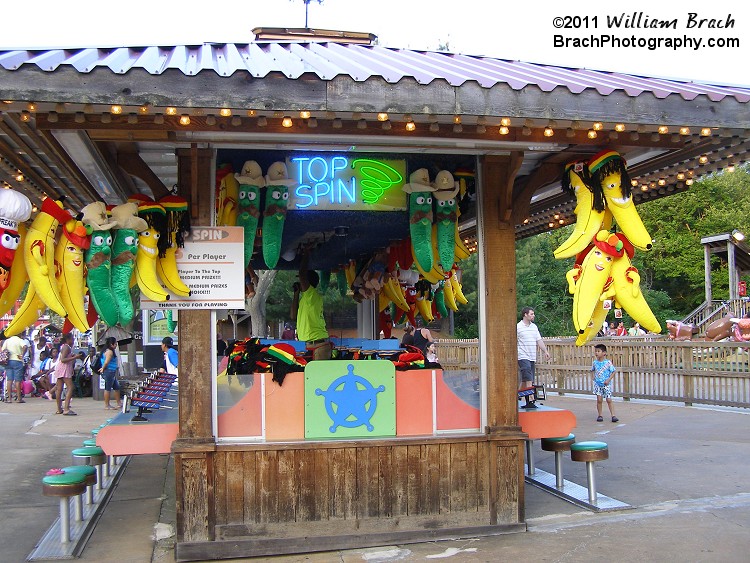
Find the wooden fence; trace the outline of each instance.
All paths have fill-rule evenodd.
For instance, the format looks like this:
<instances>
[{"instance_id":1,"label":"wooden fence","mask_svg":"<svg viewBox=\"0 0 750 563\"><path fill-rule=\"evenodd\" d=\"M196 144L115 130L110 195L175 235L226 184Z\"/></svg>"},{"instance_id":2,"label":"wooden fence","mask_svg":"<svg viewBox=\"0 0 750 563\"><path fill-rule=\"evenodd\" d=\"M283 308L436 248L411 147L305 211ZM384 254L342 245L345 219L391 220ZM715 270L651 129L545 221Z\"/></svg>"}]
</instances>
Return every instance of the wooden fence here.
<instances>
[{"instance_id":1,"label":"wooden fence","mask_svg":"<svg viewBox=\"0 0 750 563\"><path fill-rule=\"evenodd\" d=\"M614 395L628 400L632 398L683 402L687 405L700 404L750 408L750 348L740 343L730 342L675 342L660 338L645 337L639 338L624 337L620 338L599 338L582 347L576 347L573 338L544 339L552 357L548 363L541 355L536 365L536 382L544 384L548 392L586 394L591 394L591 370L594 343L602 343L607 346L608 357L618 369L612 384ZM479 378L479 340L444 340L437 341L438 357L446 372L460 371L466 376Z\"/></svg>"}]
</instances>

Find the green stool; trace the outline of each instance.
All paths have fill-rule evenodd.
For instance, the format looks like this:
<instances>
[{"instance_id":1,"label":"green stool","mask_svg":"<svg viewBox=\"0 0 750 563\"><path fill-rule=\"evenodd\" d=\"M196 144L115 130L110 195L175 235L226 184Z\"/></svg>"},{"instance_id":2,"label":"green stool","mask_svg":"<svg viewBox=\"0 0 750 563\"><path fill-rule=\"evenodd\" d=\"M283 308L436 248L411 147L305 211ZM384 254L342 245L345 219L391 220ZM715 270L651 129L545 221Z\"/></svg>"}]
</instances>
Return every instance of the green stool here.
<instances>
[{"instance_id":1,"label":"green stool","mask_svg":"<svg viewBox=\"0 0 750 563\"><path fill-rule=\"evenodd\" d=\"M85 447L90 447L97 446L96 440L95 438L91 438L91 439L84 440L83 445Z\"/></svg>"},{"instance_id":2,"label":"green stool","mask_svg":"<svg viewBox=\"0 0 750 563\"><path fill-rule=\"evenodd\" d=\"M102 486L102 466L106 465L106 456L103 449L97 446L86 446L88 447L77 448L72 451L73 463L75 465L86 465L95 466L97 471L97 481L96 488L101 490Z\"/></svg>"},{"instance_id":3,"label":"green stool","mask_svg":"<svg viewBox=\"0 0 750 563\"><path fill-rule=\"evenodd\" d=\"M608 446L606 443L597 441L589 441L575 443L570 446L572 461L586 462L588 489L588 497L591 504L596 505L597 501L597 496L594 469L594 462L608 459Z\"/></svg>"},{"instance_id":4,"label":"green stool","mask_svg":"<svg viewBox=\"0 0 750 563\"><path fill-rule=\"evenodd\" d=\"M43 494L46 496L54 496L59 497L60 501L59 507L60 515L60 535L62 544L70 542L70 508L69 501L70 497L76 497L84 493L86 489L85 476L78 473L63 473L58 475L50 475L43 477L42 481L43 485Z\"/></svg>"},{"instance_id":5,"label":"green stool","mask_svg":"<svg viewBox=\"0 0 750 563\"><path fill-rule=\"evenodd\" d=\"M563 437L541 438L541 449L544 451L553 451L555 454L555 463L556 485L557 489L562 489L564 486L564 481L562 467L562 462L563 452L569 451L571 446L575 441L575 435L571 433L567 436Z\"/></svg>"},{"instance_id":6,"label":"green stool","mask_svg":"<svg viewBox=\"0 0 750 563\"><path fill-rule=\"evenodd\" d=\"M62 471L69 473L79 473L85 476L86 490L86 504L93 504L93 491L97 481L97 472L95 466L83 465L75 465L62 468Z\"/></svg>"}]
</instances>

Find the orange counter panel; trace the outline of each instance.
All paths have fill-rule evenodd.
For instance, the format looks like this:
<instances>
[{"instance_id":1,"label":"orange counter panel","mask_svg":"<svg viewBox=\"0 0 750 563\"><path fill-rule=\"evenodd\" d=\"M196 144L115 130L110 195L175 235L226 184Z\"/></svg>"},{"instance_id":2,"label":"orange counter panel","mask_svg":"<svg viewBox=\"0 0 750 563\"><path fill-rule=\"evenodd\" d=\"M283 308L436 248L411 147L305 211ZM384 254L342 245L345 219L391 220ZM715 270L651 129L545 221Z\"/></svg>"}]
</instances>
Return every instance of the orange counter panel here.
<instances>
[{"instance_id":1,"label":"orange counter panel","mask_svg":"<svg viewBox=\"0 0 750 563\"><path fill-rule=\"evenodd\" d=\"M100 430L96 439L97 445L101 447L107 455L115 455L122 456L134 454L166 454L171 451L171 447L178 434L178 423L161 423L148 421L150 422L130 424L109 424ZM133 416L132 412L125 415L118 415L128 419Z\"/></svg>"},{"instance_id":2,"label":"orange counter panel","mask_svg":"<svg viewBox=\"0 0 750 563\"><path fill-rule=\"evenodd\" d=\"M396 371L396 434L400 436L433 435L433 413L432 370Z\"/></svg>"},{"instance_id":3,"label":"orange counter panel","mask_svg":"<svg viewBox=\"0 0 750 563\"><path fill-rule=\"evenodd\" d=\"M304 398L304 372L291 372L286 375L281 386L272 381L273 374L269 373L263 374L265 378L265 391L266 409L265 413L266 435L266 440L270 441L281 440L303 440L305 435L304 430L304 415L305 411Z\"/></svg>"}]
</instances>

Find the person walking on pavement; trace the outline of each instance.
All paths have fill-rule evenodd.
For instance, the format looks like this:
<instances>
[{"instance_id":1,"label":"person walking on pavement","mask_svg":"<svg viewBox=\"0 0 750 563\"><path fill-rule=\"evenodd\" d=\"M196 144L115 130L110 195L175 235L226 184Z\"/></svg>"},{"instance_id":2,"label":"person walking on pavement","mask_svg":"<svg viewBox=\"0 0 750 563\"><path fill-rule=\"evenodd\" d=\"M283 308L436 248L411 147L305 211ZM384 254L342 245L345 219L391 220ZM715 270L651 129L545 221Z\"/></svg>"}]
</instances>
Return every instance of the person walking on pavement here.
<instances>
[{"instance_id":1,"label":"person walking on pavement","mask_svg":"<svg viewBox=\"0 0 750 563\"><path fill-rule=\"evenodd\" d=\"M57 406L57 414L62 414L68 416L73 416L77 414L69 408L73 393L73 373L76 360L83 359L85 353L72 354L73 334L69 332L62 335L59 358L55 367L56 385L55 391ZM65 387L65 394L64 403L62 397L63 389Z\"/></svg>"},{"instance_id":2,"label":"person walking on pavement","mask_svg":"<svg viewBox=\"0 0 750 563\"><path fill-rule=\"evenodd\" d=\"M118 368L118 358L116 353L117 345L117 340L113 337L106 337L105 344L101 353L103 354L99 371L104 381L105 387L103 395L105 409L118 409L122 407L120 396L120 386L117 378ZM114 398L117 404L117 408L110 405L110 394L114 393Z\"/></svg>"},{"instance_id":3,"label":"person walking on pavement","mask_svg":"<svg viewBox=\"0 0 750 563\"><path fill-rule=\"evenodd\" d=\"M22 384L24 380L25 368L23 359L28 350L28 347L23 339L15 335L4 340L2 347L8 354L8 361L5 372L6 374L6 385L10 385L11 392L7 395L10 402L12 390L15 387L16 395L15 403L25 403L22 393Z\"/></svg>"},{"instance_id":4,"label":"person walking on pavement","mask_svg":"<svg viewBox=\"0 0 750 563\"><path fill-rule=\"evenodd\" d=\"M520 380L518 390L525 389L533 385L535 374L535 364L537 356L537 347L541 348L544 353L547 360L550 360L550 355L536 324L534 324L535 316L534 310L530 307L524 307L522 310L522 318L517 325L517 351Z\"/></svg>"}]
</instances>

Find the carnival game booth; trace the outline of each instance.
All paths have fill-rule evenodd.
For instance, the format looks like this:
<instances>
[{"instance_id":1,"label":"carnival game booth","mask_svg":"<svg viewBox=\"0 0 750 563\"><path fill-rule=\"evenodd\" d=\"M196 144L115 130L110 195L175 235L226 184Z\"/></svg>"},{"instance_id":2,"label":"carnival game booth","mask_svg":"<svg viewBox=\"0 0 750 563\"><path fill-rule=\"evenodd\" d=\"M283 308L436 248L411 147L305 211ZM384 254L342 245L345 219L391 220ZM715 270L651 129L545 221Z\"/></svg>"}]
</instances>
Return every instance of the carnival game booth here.
<instances>
[{"instance_id":1,"label":"carnival game booth","mask_svg":"<svg viewBox=\"0 0 750 563\"><path fill-rule=\"evenodd\" d=\"M750 90L454 54L391 49L371 44L372 35L303 30L303 36L267 39L259 28L257 42L104 49L9 50L0 52L0 177L40 208L43 196L66 196L66 205L75 211L95 201L117 206L138 194L162 200L173 185L188 205L193 232L208 237L256 230L252 245L240 235L240 257L248 248L253 268L296 267L300 242L314 243L313 269L341 268L341 257L327 257L365 245L368 256L350 256L356 263L413 235L410 219L422 211L403 201L398 224L374 218L382 238L373 244L355 240L360 225L353 220L319 226L320 216L304 227L304 211L325 214L327 210L274 207L275 227L250 211L239 227L239 179L233 215L229 186L217 179L227 161L235 174L265 180L264 195L290 193L291 183L308 186L294 205L346 200L351 184L331 184L322 172L324 160L337 170L343 159L404 160L403 184L432 184L443 170L457 177L461 167L475 173L476 214L463 213L458 222L463 239L476 240L480 258L479 316L481 372L479 405L463 406L441 387L439 370L392 371L378 360L334 362L321 374L311 361L303 371L290 371L280 387L269 374L253 374L252 384L228 377L221 395L214 350L216 309L244 309L244 299L232 307L206 282L206 306L179 309L180 368L176 438L170 447L176 463L177 560L199 560L370 546L525 530L523 449L528 435L521 430L517 398L516 326L520 304L515 301L515 240L573 223L578 196L560 188L567 162L586 162L606 150L626 159L631 185L627 203L638 203L689 189L696 177L744 162L750 142ZM361 307L363 338L374 339L378 309L373 298ZM243 268L226 267L226 279L243 281ZM443 419L442 406L465 413L460 420ZM424 256L433 243L423 235L414 253ZM223 269L214 248L205 269ZM408 416L402 417L399 395L404 384ZM292 177L307 162L307 179ZM198 241L218 247L221 240L208 238ZM411 178L425 168L430 179Z\"/></svg>"}]
</instances>

